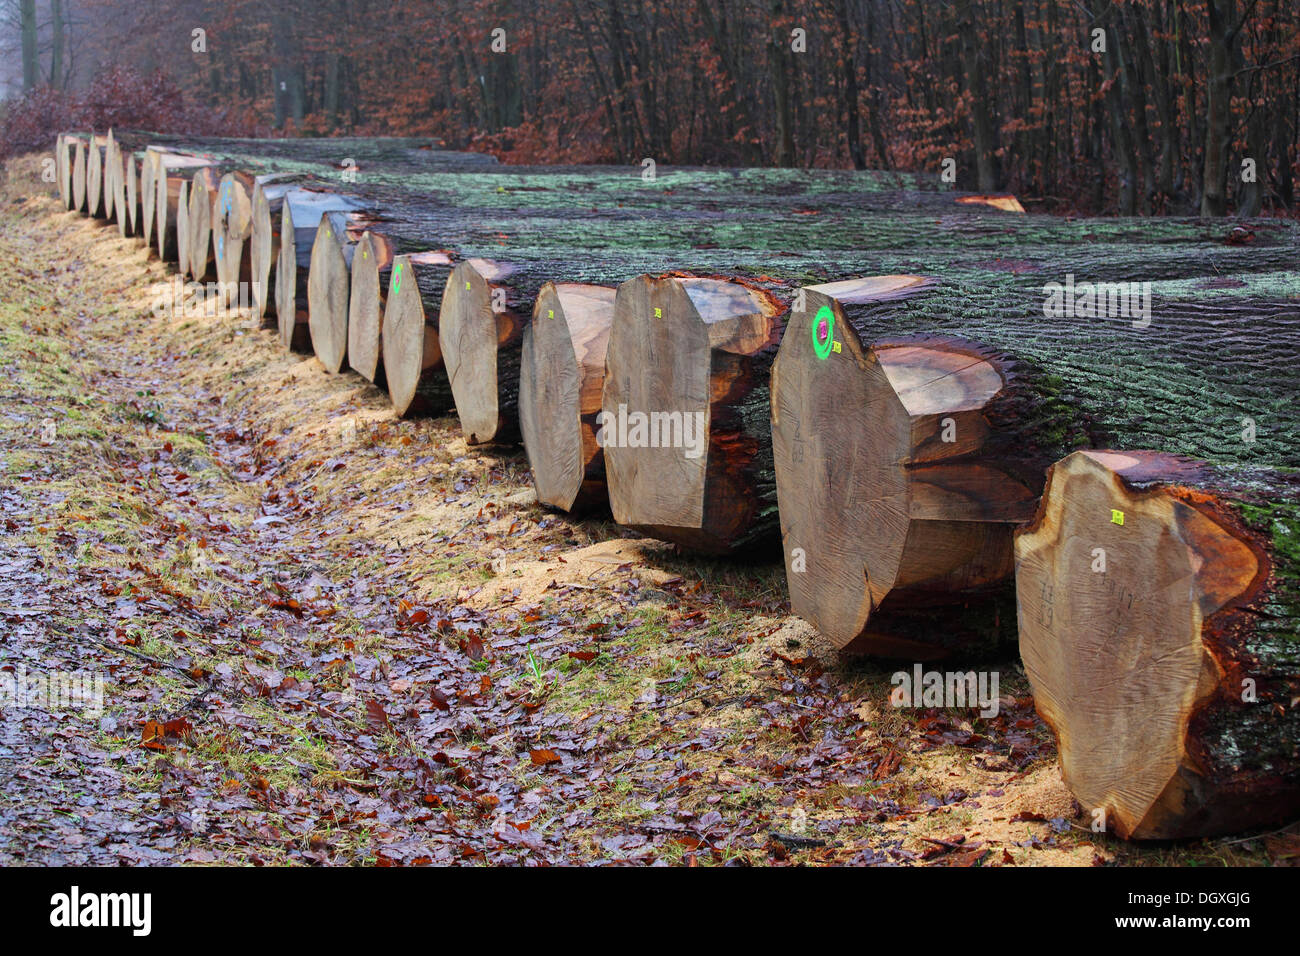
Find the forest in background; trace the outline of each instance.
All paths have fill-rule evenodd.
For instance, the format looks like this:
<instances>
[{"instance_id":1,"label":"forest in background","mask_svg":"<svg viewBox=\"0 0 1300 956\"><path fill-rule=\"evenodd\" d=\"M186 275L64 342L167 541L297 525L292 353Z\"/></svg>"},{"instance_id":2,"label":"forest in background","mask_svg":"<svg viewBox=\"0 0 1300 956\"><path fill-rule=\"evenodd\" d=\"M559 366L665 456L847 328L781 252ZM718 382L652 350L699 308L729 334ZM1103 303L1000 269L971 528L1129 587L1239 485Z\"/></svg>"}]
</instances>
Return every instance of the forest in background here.
<instances>
[{"instance_id":1,"label":"forest in background","mask_svg":"<svg viewBox=\"0 0 1300 956\"><path fill-rule=\"evenodd\" d=\"M0 151L44 148L59 128L119 126L235 135L426 134L517 163L626 163L830 166L954 174L957 189L1016 192L1031 210L1122 214L1293 214L1300 105L1300 5L1293 0L1027 0L803 0L383 0L2 0L2 58L23 68L0 125Z\"/></svg>"}]
</instances>

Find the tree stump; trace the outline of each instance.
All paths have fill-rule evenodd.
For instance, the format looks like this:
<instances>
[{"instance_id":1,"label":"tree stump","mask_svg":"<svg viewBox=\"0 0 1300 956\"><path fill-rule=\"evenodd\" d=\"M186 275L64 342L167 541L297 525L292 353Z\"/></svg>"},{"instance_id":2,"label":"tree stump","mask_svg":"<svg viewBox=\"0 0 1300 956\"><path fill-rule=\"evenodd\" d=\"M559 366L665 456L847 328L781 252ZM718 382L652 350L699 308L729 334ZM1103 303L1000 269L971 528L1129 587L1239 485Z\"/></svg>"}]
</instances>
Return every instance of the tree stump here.
<instances>
[{"instance_id":1,"label":"tree stump","mask_svg":"<svg viewBox=\"0 0 1300 956\"><path fill-rule=\"evenodd\" d=\"M1052 466L1038 514L1015 538L1021 652L1038 711L1056 734L1063 778L1081 804L1122 837L1148 840L1204 836L1281 823L1300 814L1300 556L1300 475L1263 470L1219 467L1151 451L1079 451Z\"/></svg>"},{"instance_id":2,"label":"tree stump","mask_svg":"<svg viewBox=\"0 0 1300 956\"><path fill-rule=\"evenodd\" d=\"M524 330L519 389L519 423L540 503L573 513L608 506L603 451L596 439L597 421L602 405L606 353L613 321L616 289L606 286L570 283L547 283L538 295L531 324Z\"/></svg>"}]
</instances>

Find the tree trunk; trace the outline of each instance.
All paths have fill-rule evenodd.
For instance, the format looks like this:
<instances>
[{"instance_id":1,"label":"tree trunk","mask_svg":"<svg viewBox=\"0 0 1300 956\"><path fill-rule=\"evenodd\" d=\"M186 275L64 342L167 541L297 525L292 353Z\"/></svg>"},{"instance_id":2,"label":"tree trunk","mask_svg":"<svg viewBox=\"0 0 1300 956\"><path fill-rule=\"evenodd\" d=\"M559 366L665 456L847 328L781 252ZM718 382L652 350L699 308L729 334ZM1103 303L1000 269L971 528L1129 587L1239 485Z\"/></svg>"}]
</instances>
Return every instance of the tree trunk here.
<instances>
[{"instance_id":1,"label":"tree trunk","mask_svg":"<svg viewBox=\"0 0 1300 956\"><path fill-rule=\"evenodd\" d=\"M252 217L249 240L249 253L253 308L255 315L262 320L262 328L278 328L276 317L277 298L271 285L272 273L280 254L282 215L285 196L312 178L305 174L264 175L255 179L252 196Z\"/></svg>"},{"instance_id":2,"label":"tree trunk","mask_svg":"<svg viewBox=\"0 0 1300 956\"><path fill-rule=\"evenodd\" d=\"M398 256L393 265L382 325L383 362L390 397L397 415L404 417L416 414L441 414L453 407L454 401L441 350L438 326L444 288L451 271L451 260L444 252Z\"/></svg>"},{"instance_id":3,"label":"tree trunk","mask_svg":"<svg viewBox=\"0 0 1300 956\"><path fill-rule=\"evenodd\" d=\"M276 317L281 340L286 348L298 352L313 353L309 323L309 278L313 247L322 216L328 213L348 210L355 206L355 201L345 196L320 190L295 187L287 192L282 202L275 284ZM346 332L341 340L346 344Z\"/></svg>"},{"instance_id":4,"label":"tree trunk","mask_svg":"<svg viewBox=\"0 0 1300 956\"><path fill-rule=\"evenodd\" d=\"M573 513L607 507L603 449L597 441L598 417L602 405L606 352L613 320L616 290L607 286L567 283L547 283L538 295L531 325L525 329L519 383L519 422L540 503Z\"/></svg>"},{"instance_id":5,"label":"tree trunk","mask_svg":"<svg viewBox=\"0 0 1300 956\"><path fill-rule=\"evenodd\" d=\"M484 259L471 259L457 264L452 272L441 305L439 321L439 342L464 436L469 444L517 442L519 438L518 417L518 391L523 332L531 320L531 308L539 285L536 279L517 276L520 267Z\"/></svg>"},{"instance_id":6,"label":"tree trunk","mask_svg":"<svg viewBox=\"0 0 1300 956\"><path fill-rule=\"evenodd\" d=\"M318 359L329 373L342 371L347 355L351 268L356 250L357 240L365 225L358 225L366 215L351 211L330 211L320 217L311 251L308 290L309 326L313 348Z\"/></svg>"},{"instance_id":7,"label":"tree trunk","mask_svg":"<svg viewBox=\"0 0 1300 956\"><path fill-rule=\"evenodd\" d=\"M1012 571L1012 530L1033 515L1047 466L1069 448L1063 439L1081 432L1070 410L1054 400L1041 374L990 349L952 337L881 338L899 315L934 293L933 280L900 274L845 281L802 289L805 309L793 312L772 373L772 426L776 477L791 607L842 649L927 660L959 650L984 650L1014 635L1014 615L996 616L997 591L1008 592ZM994 609L994 621L980 616L976 627L942 627L917 635L900 612L961 602Z\"/></svg>"},{"instance_id":8,"label":"tree trunk","mask_svg":"<svg viewBox=\"0 0 1300 956\"><path fill-rule=\"evenodd\" d=\"M87 199L87 173L89 146L90 142L89 137L79 135L75 138L71 179L71 190L73 209L88 216Z\"/></svg>"},{"instance_id":9,"label":"tree trunk","mask_svg":"<svg viewBox=\"0 0 1300 956\"><path fill-rule=\"evenodd\" d=\"M19 0L19 10L23 80L23 91L30 91L39 85L40 77L38 54L38 24L35 0Z\"/></svg>"},{"instance_id":10,"label":"tree trunk","mask_svg":"<svg viewBox=\"0 0 1300 956\"><path fill-rule=\"evenodd\" d=\"M640 276L619 286L607 354L607 372L603 390L601 432L611 508L615 521L693 551L712 554L754 553L754 548L774 541L777 523L769 412L768 376L784 324L784 307L766 289L715 278Z\"/></svg>"},{"instance_id":11,"label":"tree trunk","mask_svg":"<svg viewBox=\"0 0 1300 956\"><path fill-rule=\"evenodd\" d=\"M1227 186L1232 127L1231 100L1237 47L1239 36L1234 22L1237 6L1235 0L1206 0L1209 26L1209 43L1206 110L1206 127L1201 215L1205 217L1222 217L1227 215Z\"/></svg>"},{"instance_id":12,"label":"tree trunk","mask_svg":"<svg viewBox=\"0 0 1300 956\"><path fill-rule=\"evenodd\" d=\"M1056 734L1063 778L1085 810L1092 811L1122 838L1149 839L1201 837L1283 823L1300 813L1300 657L1296 637L1300 619L1300 482L1295 474L1229 470L1150 451L1075 452L1052 468L1037 516L1016 538L1020 648L1037 709Z\"/></svg>"},{"instance_id":13,"label":"tree trunk","mask_svg":"<svg viewBox=\"0 0 1300 956\"><path fill-rule=\"evenodd\" d=\"M180 247L177 228L182 208L188 218L188 206L183 207L178 205L183 192L188 201L188 183L195 169L211 164L209 159L194 155L160 152L155 159L154 179L155 191L154 202L155 220L153 229L159 256L165 262L179 262Z\"/></svg>"},{"instance_id":14,"label":"tree trunk","mask_svg":"<svg viewBox=\"0 0 1300 956\"><path fill-rule=\"evenodd\" d=\"M382 360L382 327L393 263L397 254L394 243L382 233L368 230L362 236L353 253L349 293L347 358L349 366L364 378L382 388L387 386Z\"/></svg>"},{"instance_id":15,"label":"tree trunk","mask_svg":"<svg viewBox=\"0 0 1300 956\"><path fill-rule=\"evenodd\" d=\"M252 233L252 193L258 178L244 171L231 171L223 176L219 185L214 212L213 242L215 266L221 303L228 306L235 300L243 306L252 306L255 300L252 288L252 271L251 256L244 252Z\"/></svg>"},{"instance_id":16,"label":"tree trunk","mask_svg":"<svg viewBox=\"0 0 1300 956\"><path fill-rule=\"evenodd\" d=\"M52 47L49 86L60 91L64 88L65 73L64 56L66 39L65 34L65 17L62 0L51 0L50 8L51 12Z\"/></svg>"}]
</instances>

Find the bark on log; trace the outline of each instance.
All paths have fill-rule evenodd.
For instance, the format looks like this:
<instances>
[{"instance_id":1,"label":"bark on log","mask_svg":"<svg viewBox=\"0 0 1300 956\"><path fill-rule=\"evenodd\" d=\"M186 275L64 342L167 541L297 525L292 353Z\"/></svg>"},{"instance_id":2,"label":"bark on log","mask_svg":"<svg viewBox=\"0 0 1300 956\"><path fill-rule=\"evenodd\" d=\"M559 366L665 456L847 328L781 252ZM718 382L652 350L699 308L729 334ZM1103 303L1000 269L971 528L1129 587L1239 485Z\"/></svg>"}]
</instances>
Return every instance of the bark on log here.
<instances>
[{"instance_id":1,"label":"bark on log","mask_svg":"<svg viewBox=\"0 0 1300 956\"><path fill-rule=\"evenodd\" d=\"M935 294L937 282L919 276L897 275L848 280L801 289L771 374L773 450L791 608L844 650L929 659L1014 637L1013 620L997 616L996 627L938 628L919 644L898 634L891 615L940 603L978 603L1011 585L1013 527L1031 518L1049 465L1087 435L1081 424L1033 369L977 344L950 337L877 338L900 312Z\"/></svg>"},{"instance_id":2,"label":"bark on log","mask_svg":"<svg viewBox=\"0 0 1300 956\"><path fill-rule=\"evenodd\" d=\"M452 266L450 257L442 251L399 256L394 262L382 326L382 352L388 390L396 413L403 417L418 414L441 414L451 409L454 401L441 350L438 326L443 294Z\"/></svg>"},{"instance_id":3,"label":"bark on log","mask_svg":"<svg viewBox=\"0 0 1300 956\"><path fill-rule=\"evenodd\" d=\"M1300 706L1300 475L1255 469L1226 469L1150 451L1081 451L1053 466L1037 516L1015 539L1021 652L1038 711L1056 733L1063 777L1085 810L1103 810L1106 826L1125 838L1160 839L1205 836L1280 823L1300 814Z\"/></svg>"},{"instance_id":4,"label":"bark on log","mask_svg":"<svg viewBox=\"0 0 1300 956\"><path fill-rule=\"evenodd\" d=\"M768 378L784 324L785 307L766 289L714 278L641 276L619 285L607 354L599 439L603 444L611 510L616 522L705 554L734 554L775 537L778 523L772 457Z\"/></svg>"},{"instance_id":5,"label":"bark on log","mask_svg":"<svg viewBox=\"0 0 1300 956\"><path fill-rule=\"evenodd\" d=\"M519 389L519 422L539 502L565 511L580 512L608 506L603 450L596 440L598 414L602 405L606 352L613 321L616 291L613 287L572 283L547 283L538 295L531 323L524 333Z\"/></svg>"}]
</instances>

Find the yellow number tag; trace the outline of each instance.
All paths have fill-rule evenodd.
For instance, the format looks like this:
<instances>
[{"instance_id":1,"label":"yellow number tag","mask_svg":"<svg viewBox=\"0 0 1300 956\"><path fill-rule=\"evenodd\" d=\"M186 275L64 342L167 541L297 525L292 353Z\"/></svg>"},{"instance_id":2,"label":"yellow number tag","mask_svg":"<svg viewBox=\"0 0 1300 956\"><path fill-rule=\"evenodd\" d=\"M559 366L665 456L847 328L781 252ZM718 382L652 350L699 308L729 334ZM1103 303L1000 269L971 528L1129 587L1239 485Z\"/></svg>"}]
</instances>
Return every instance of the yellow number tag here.
<instances>
[{"instance_id":1,"label":"yellow number tag","mask_svg":"<svg viewBox=\"0 0 1300 956\"><path fill-rule=\"evenodd\" d=\"M1125 521L1125 516L1124 511L1113 509L1111 511L1111 519L1112 523L1122 526Z\"/></svg>"},{"instance_id":2,"label":"yellow number tag","mask_svg":"<svg viewBox=\"0 0 1300 956\"><path fill-rule=\"evenodd\" d=\"M659 307L654 307L654 316L657 318L662 318L662 309Z\"/></svg>"}]
</instances>

